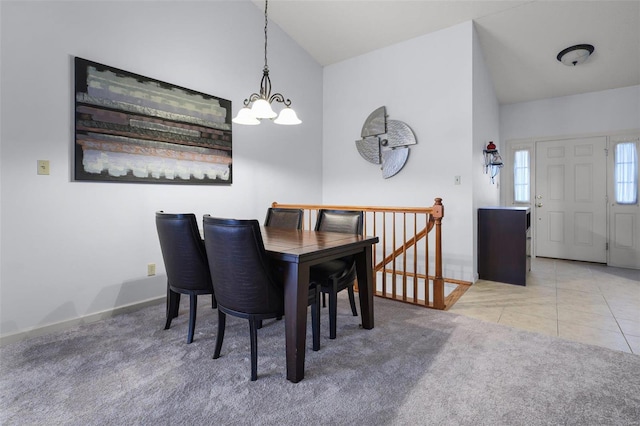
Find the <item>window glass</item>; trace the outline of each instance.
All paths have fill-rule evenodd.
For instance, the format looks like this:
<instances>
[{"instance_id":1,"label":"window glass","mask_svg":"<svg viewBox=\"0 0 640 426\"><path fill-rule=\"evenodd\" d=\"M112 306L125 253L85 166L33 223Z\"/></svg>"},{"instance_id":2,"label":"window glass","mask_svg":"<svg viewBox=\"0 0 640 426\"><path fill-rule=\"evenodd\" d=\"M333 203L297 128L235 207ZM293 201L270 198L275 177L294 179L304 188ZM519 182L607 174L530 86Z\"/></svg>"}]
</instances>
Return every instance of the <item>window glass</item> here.
<instances>
[{"instance_id":1,"label":"window glass","mask_svg":"<svg viewBox=\"0 0 640 426\"><path fill-rule=\"evenodd\" d=\"M625 142L616 144L614 162L615 162L614 171L615 196L617 204L636 204L638 200L638 156L636 142Z\"/></svg>"},{"instance_id":2,"label":"window glass","mask_svg":"<svg viewBox=\"0 0 640 426\"><path fill-rule=\"evenodd\" d=\"M514 202L527 203L530 201L530 171L529 150L518 150L515 152L514 163Z\"/></svg>"}]
</instances>

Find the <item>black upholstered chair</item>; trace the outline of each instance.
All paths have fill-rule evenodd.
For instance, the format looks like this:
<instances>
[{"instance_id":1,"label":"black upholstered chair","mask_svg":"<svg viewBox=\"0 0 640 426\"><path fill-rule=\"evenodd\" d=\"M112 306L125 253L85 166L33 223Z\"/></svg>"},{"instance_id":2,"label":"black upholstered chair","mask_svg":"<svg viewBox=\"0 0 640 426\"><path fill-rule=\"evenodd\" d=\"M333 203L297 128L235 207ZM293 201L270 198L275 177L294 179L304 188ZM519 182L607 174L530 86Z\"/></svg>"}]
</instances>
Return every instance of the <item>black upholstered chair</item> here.
<instances>
[{"instance_id":1,"label":"black upholstered chair","mask_svg":"<svg viewBox=\"0 0 640 426\"><path fill-rule=\"evenodd\" d=\"M251 361L251 381L257 380L257 329L260 321L271 318L281 318L284 313L284 296L282 282L277 279L277 272L266 254L258 220L242 220L215 218L205 215L203 221L203 227L213 286L218 304L218 332L213 359L219 358L225 331L226 314L248 319L250 331ZM316 350L316 339L319 346L319 337L314 334L314 350ZM315 306L319 307L317 291L315 297Z\"/></svg>"},{"instance_id":2,"label":"black upholstered chair","mask_svg":"<svg viewBox=\"0 0 640 426\"><path fill-rule=\"evenodd\" d=\"M356 277L355 259L353 255L342 258L337 259L313 266L310 272L311 280L319 286L324 299L325 294L329 294L329 313L330 339L336 339L337 299L337 293L347 288L352 314L357 316L354 292L354 284ZM319 231L362 234L363 230L363 211L327 210L322 208L318 213L315 230Z\"/></svg>"},{"instance_id":3,"label":"black upholstered chair","mask_svg":"<svg viewBox=\"0 0 640 426\"><path fill-rule=\"evenodd\" d=\"M189 325L187 343L192 343L196 321L197 296L203 294L212 294L212 307L216 308L216 300L213 291L210 272L204 244L199 232L195 215L190 213L184 214L175 214L158 211L156 215L156 225L168 280L167 285L167 308L165 329L169 329L173 318L177 317L179 308L180 294L188 294L190 298L190 304Z\"/></svg>"},{"instance_id":4,"label":"black upholstered chair","mask_svg":"<svg viewBox=\"0 0 640 426\"><path fill-rule=\"evenodd\" d=\"M302 229L303 209L270 208L267 211L266 217L264 222L264 226L268 226L280 228L293 229Z\"/></svg>"}]
</instances>

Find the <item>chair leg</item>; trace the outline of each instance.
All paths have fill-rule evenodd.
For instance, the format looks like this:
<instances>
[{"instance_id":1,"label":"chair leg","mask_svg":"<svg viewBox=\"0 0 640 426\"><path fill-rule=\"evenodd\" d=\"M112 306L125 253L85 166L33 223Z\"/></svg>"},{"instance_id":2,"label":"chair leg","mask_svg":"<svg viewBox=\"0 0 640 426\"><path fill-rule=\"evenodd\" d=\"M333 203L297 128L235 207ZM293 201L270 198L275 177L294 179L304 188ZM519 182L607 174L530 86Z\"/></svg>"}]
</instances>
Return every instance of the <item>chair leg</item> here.
<instances>
[{"instance_id":1,"label":"chair leg","mask_svg":"<svg viewBox=\"0 0 640 426\"><path fill-rule=\"evenodd\" d=\"M251 358L251 381L257 381L257 355L258 357L257 350L257 324L258 320L253 319L255 318L249 318L250 336Z\"/></svg>"},{"instance_id":2,"label":"chair leg","mask_svg":"<svg viewBox=\"0 0 640 426\"><path fill-rule=\"evenodd\" d=\"M173 307L172 318L174 318L178 317L179 313L179 309L181 297L181 294L176 292L173 292L175 300L175 303Z\"/></svg>"},{"instance_id":3,"label":"chair leg","mask_svg":"<svg viewBox=\"0 0 640 426\"><path fill-rule=\"evenodd\" d=\"M320 350L320 293L319 288L320 287L316 286L313 291L315 292L315 303L313 303L311 308L312 320L312 326L313 348L314 352Z\"/></svg>"},{"instance_id":4,"label":"chair leg","mask_svg":"<svg viewBox=\"0 0 640 426\"><path fill-rule=\"evenodd\" d=\"M179 308L180 297L180 293L175 292L167 288L166 313L166 321L164 329L169 329L173 318L177 317Z\"/></svg>"},{"instance_id":5,"label":"chair leg","mask_svg":"<svg viewBox=\"0 0 640 426\"><path fill-rule=\"evenodd\" d=\"M356 308L354 292L353 285L352 285L348 287L347 287L349 299L353 316L357 316L357 312Z\"/></svg>"},{"instance_id":6,"label":"chair leg","mask_svg":"<svg viewBox=\"0 0 640 426\"><path fill-rule=\"evenodd\" d=\"M187 343L189 344L192 343L193 339L196 321L197 303L197 295L191 293L190 298L190 304L189 323Z\"/></svg>"},{"instance_id":7,"label":"chair leg","mask_svg":"<svg viewBox=\"0 0 640 426\"><path fill-rule=\"evenodd\" d=\"M224 337L226 318L225 313L218 309L218 332L216 340L216 344L213 359L219 358L222 345Z\"/></svg>"},{"instance_id":8,"label":"chair leg","mask_svg":"<svg viewBox=\"0 0 640 426\"><path fill-rule=\"evenodd\" d=\"M215 294L212 294L212 309L216 309L217 307L217 299L215 298Z\"/></svg>"},{"instance_id":9,"label":"chair leg","mask_svg":"<svg viewBox=\"0 0 640 426\"><path fill-rule=\"evenodd\" d=\"M337 308L337 290L335 284L329 293L329 315L330 335L330 339L335 339L336 337Z\"/></svg>"},{"instance_id":10,"label":"chair leg","mask_svg":"<svg viewBox=\"0 0 640 426\"><path fill-rule=\"evenodd\" d=\"M322 293L322 307L325 308L326 308L326 296L325 298L326 294L324 293Z\"/></svg>"}]
</instances>

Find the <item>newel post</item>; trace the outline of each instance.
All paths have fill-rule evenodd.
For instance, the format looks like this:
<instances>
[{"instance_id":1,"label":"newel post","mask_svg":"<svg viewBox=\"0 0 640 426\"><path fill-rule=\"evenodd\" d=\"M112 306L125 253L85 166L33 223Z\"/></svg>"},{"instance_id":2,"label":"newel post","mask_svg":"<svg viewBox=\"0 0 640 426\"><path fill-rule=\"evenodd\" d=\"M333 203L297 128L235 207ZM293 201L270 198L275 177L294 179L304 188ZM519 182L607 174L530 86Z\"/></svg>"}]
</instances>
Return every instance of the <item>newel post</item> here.
<instances>
[{"instance_id":1,"label":"newel post","mask_svg":"<svg viewBox=\"0 0 640 426\"><path fill-rule=\"evenodd\" d=\"M433 281L433 298L434 308L437 309L444 310L445 306L444 298L444 280L442 274L442 246L441 227L442 219L444 216L444 208L441 198L435 198L435 203L432 208L432 215L435 220L435 275Z\"/></svg>"}]
</instances>

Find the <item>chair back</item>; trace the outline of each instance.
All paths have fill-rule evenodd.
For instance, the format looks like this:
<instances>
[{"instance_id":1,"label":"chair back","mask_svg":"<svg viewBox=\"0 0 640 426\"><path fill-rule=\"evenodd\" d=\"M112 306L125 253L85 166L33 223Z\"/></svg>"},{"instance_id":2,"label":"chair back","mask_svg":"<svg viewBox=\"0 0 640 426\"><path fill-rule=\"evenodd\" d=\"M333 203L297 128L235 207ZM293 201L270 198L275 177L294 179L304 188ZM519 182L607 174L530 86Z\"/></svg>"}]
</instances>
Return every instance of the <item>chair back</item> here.
<instances>
[{"instance_id":1,"label":"chair back","mask_svg":"<svg viewBox=\"0 0 640 426\"><path fill-rule=\"evenodd\" d=\"M317 231L335 232L357 234L361 235L363 232L363 211L334 210L322 209L318 212L315 229Z\"/></svg>"},{"instance_id":2,"label":"chair back","mask_svg":"<svg viewBox=\"0 0 640 426\"><path fill-rule=\"evenodd\" d=\"M192 291L201 290L205 293L212 293L212 288L210 272L204 244L199 232L195 215L191 213L176 214L159 211L156 215L156 225L169 285L174 288Z\"/></svg>"},{"instance_id":3,"label":"chair back","mask_svg":"<svg viewBox=\"0 0 640 426\"><path fill-rule=\"evenodd\" d=\"M302 229L303 213L302 209L271 208L268 208L266 216L264 226L291 229Z\"/></svg>"},{"instance_id":4,"label":"chair back","mask_svg":"<svg viewBox=\"0 0 640 426\"><path fill-rule=\"evenodd\" d=\"M205 214L203 222L206 249L210 267L213 285L218 305L239 314L265 314L284 311L284 299L283 288L273 279L272 266L266 254L258 220L242 220L215 218Z\"/></svg>"}]
</instances>

